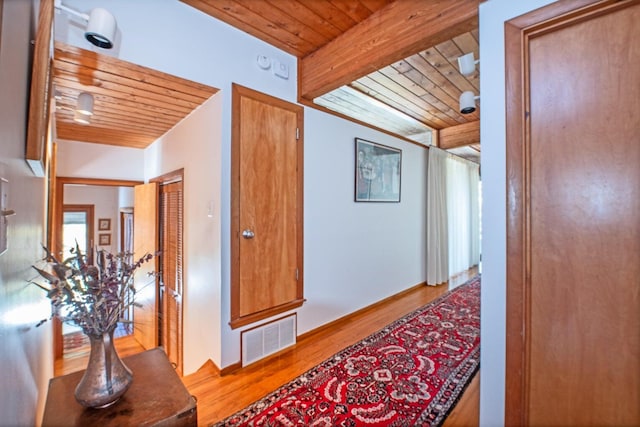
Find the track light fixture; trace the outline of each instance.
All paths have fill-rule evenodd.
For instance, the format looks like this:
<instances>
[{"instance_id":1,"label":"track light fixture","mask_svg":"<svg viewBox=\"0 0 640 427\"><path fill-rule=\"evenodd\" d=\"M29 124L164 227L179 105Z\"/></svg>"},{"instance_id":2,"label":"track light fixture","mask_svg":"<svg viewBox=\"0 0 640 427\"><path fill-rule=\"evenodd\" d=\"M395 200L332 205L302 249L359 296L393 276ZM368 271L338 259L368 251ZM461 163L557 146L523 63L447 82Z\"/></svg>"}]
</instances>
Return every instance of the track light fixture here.
<instances>
[{"instance_id":1,"label":"track light fixture","mask_svg":"<svg viewBox=\"0 0 640 427\"><path fill-rule=\"evenodd\" d=\"M460 113L464 114L468 114L473 113L476 109L475 101L481 97L473 95L475 94L471 91L466 91L461 94L459 99L460 109Z\"/></svg>"},{"instance_id":2,"label":"track light fixture","mask_svg":"<svg viewBox=\"0 0 640 427\"><path fill-rule=\"evenodd\" d=\"M458 63L459 69L462 74L466 76L473 74L475 71L476 65L480 61L474 59L474 52L469 53L458 57Z\"/></svg>"},{"instance_id":3,"label":"track light fixture","mask_svg":"<svg viewBox=\"0 0 640 427\"><path fill-rule=\"evenodd\" d=\"M80 18L87 22L84 35L89 42L98 47L105 49L110 49L114 46L114 42L117 26L116 20L112 14L105 9L101 8L92 9L89 15L78 11L62 4L62 0L55 0L55 8L66 12L72 15Z\"/></svg>"}]
</instances>

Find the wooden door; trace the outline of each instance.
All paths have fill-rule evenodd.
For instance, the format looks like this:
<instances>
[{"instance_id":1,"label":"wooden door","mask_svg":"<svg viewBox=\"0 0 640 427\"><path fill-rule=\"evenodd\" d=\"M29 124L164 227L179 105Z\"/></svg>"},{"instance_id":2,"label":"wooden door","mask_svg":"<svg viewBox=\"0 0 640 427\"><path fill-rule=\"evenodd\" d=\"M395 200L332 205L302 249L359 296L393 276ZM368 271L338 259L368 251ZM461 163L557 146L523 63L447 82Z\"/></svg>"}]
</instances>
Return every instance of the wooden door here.
<instances>
[{"instance_id":1,"label":"wooden door","mask_svg":"<svg viewBox=\"0 0 640 427\"><path fill-rule=\"evenodd\" d=\"M161 284L160 289L161 311L161 345L178 373L182 375L183 363L182 349L183 291L183 182L179 181L160 186L160 258Z\"/></svg>"},{"instance_id":2,"label":"wooden door","mask_svg":"<svg viewBox=\"0 0 640 427\"><path fill-rule=\"evenodd\" d=\"M231 326L237 327L302 305L302 162L303 156L302 129L303 109L299 106L235 85L233 89L232 195L232 251Z\"/></svg>"},{"instance_id":3,"label":"wooden door","mask_svg":"<svg viewBox=\"0 0 640 427\"><path fill-rule=\"evenodd\" d=\"M144 263L136 272L134 280L136 291L136 301L140 305L134 307L134 338L146 349L151 349L158 346L158 320L157 316L158 308L157 304L158 292L155 274L148 275L157 271L157 257L153 262ZM134 189L134 257L135 261L147 253L155 254L158 247L158 227L157 200L158 190L156 182L147 184L137 185Z\"/></svg>"},{"instance_id":4,"label":"wooden door","mask_svg":"<svg viewBox=\"0 0 640 427\"><path fill-rule=\"evenodd\" d=\"M640 47L640 1L561 1L509 22L506 27L507 55L507 174L508 182L507 343L506 424L551 426L640 425Z\"/></svg>"}]
</instances>

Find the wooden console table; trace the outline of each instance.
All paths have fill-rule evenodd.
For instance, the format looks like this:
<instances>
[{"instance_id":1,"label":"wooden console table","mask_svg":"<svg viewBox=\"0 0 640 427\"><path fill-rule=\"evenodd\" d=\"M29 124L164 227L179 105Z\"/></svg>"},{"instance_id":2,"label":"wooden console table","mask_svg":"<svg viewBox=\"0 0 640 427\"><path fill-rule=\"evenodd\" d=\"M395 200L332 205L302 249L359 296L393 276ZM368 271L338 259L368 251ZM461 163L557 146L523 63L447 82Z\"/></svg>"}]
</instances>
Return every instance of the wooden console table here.
<instances>
[{"instance_id":1,"label":"wooden console table","mask_svg":"<svg viewBox=\"0 0 640 427\"><path fill-rule=\"evenodd\" d=\"M103 409L86 408L77 403L74 396L75 388L82 377L84 371L77 372L54 378L50 380L42 427L77 426L197 426L197 406L195 398L191 396L170 363L164 351L160 347L122 359L132 371L134 378L129 390L115 404Z\"/></svg>"}]
</instances>

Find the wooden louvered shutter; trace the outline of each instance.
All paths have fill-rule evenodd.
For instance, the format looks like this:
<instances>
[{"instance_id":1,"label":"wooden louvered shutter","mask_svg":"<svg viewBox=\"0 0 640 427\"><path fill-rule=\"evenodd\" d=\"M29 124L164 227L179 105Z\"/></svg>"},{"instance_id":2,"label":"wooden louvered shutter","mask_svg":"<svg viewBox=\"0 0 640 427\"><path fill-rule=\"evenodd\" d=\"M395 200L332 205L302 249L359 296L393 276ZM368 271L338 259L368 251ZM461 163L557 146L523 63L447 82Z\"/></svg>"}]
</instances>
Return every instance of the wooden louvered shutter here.
<instances>
[{"instance_id":1,"label":"wooden louvered shutter","mask_svg":"<svg viewBox=\"0 0 640 427\"><path fill-rule=\"evenodd\" d=\"M182 374L182 325L183 315L182 311L183 281L183 189L182 180L161 186L160 206L161 224L161 255L162 277L161 295L162 303L161 342L169 359L179 373Z\"/></svg>"}]
</instances>

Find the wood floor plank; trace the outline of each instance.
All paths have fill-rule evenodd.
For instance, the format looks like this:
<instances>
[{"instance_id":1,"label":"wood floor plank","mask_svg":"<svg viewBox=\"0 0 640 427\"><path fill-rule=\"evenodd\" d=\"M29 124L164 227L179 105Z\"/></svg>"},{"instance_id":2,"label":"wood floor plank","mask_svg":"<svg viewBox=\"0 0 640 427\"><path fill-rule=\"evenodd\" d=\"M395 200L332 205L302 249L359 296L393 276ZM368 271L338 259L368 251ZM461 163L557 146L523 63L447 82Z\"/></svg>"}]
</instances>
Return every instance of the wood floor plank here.
<instances>
[{"instance_id":1,"label":"wood floor plank","mask_svg":"<svg viewBox=\"0 0 640 427\"><path fill-rule=\"evenodd\" d=\"M287 350L226 375L221 375L212 363L207 363L199 371L181 378L189 392L197 398L198 425L207 426L238 411L300 375L349 345L353 344L401 317L426 304L449 290L475 276L479 272L475 268L451 279L449 283L435 287L419 286L397 296L338 320L327 327L321 328L299 337L295 346ZM444 427L478 426L479 410L479 373L474 378L445 422ZM86 368L86 352L78 351L73 356L57 360L55 366L55 376ZM114 340L120 357L124 357L144 351L130 336Z\"/></svg>"}]
</instances>

